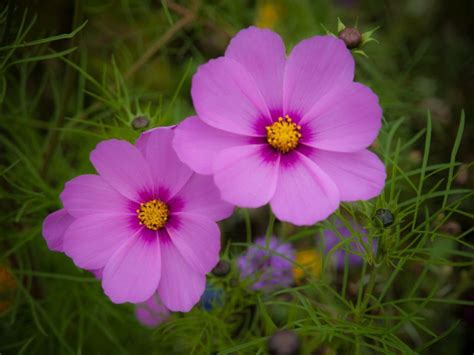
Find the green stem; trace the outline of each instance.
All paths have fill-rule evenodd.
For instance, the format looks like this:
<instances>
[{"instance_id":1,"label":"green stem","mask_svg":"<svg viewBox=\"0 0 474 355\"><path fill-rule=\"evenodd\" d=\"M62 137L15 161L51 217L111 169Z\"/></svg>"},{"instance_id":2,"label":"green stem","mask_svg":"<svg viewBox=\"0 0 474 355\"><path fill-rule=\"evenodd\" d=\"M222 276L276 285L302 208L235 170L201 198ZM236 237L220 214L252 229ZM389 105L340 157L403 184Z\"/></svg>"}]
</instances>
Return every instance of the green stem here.
<instances>
[{"instance_id":1,"label":"green stem","mask_svg":"<svg viewBox=\"0 0 474 355\"><path fill-rule=\"evenodd\" d=\"M364 292L363 302L357 307L356 319L359 320L361 316L366 310L370 300L370 298L374 289L377 275L379 267L379 261L382 251L382 242L383 241L379 240L375 257L375 264L371 271L368 284Z\"/></svg>"},{"instance_id":2,"label":"green stem","mask_svg":"<svg viewBox=\"0 0 474 355\"><path fill-rule=\"evenodd\" d=\"M364 298L361 305L359 309L359 315L363 314L368 304L373 290L376 282L377 267L374 267L370 275L369 282L366 289L364 293Z\"/></svg>"},{"instance_id":3,"label":"green stem","mask_svg":"<svg viewBox=\"0 0 474 355\"><path fill-rule=\"evenodd\" d=\"M276 218L271 209L269 209L269 219L266 232L266 248L268 248L270 243L270 239L273 234L274 227L274 223Z\"/></svg>"},{"instance_id":4,"label":"green stem","mask_svg":"<svg viewBox=\"0 0 474 355\"><path fill-rule=\"evenodd\" d=\"M246 233L246 242L250 244L252 240L252 236L251 223L250 217L248 209L242 209L242 213L244 218Z\"/></svg>"}]
</instances>

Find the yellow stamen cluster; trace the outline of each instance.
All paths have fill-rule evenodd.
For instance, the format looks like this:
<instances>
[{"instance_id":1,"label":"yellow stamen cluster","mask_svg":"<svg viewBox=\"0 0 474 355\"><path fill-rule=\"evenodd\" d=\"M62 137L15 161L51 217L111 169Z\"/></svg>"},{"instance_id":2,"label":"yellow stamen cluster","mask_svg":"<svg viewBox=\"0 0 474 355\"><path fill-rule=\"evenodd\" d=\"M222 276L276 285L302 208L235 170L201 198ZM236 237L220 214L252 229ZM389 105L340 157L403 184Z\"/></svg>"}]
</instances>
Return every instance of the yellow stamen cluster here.
<instances>
[{"instance_id":1,"label":"yellow stamen cluster","mask_svg":"<svg viewBox=\"0 0 474 355\"><path fill-rule=\"evenodd\" d=\"M169 211L168 206L163 202L155 199L149 201L145 203L140 203L140 209L136 210L139 221L140 220L139 224L144 226L151 230L155 231L165 226L167 222L169 215Z\"/></svg>"},{"instance_id":2,"label":"yellow stamen cluster","mask_svg":"<svg viewBox=\"0 0 474 355\"><path fill-rule=\"evenodd\" d=\"M267 135L267 141L272 147L276 149L282 153L286 153L296 148L298 144L301 137L301 132L300 134L301 127L293 122L291 118L287 114L284 118L279 116L278 120L271 125L266 127Z\"/></svg>"}]
</instances>

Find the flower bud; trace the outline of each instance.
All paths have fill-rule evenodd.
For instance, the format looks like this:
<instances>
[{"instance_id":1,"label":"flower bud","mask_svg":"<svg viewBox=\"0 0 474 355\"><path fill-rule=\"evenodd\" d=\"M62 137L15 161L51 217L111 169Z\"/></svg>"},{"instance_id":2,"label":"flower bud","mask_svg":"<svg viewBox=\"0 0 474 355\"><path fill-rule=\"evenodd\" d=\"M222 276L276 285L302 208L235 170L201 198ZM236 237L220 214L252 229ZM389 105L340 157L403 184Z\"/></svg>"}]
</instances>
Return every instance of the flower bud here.
<instances>
[{"instance_id":1,"label":"flower bud","mask_svg":"<svg viewBox=\"0 0 474 355\"><path fill-rule=\"evenodd\" d=\"M390 210L386 209L378 209L375 213L375 217L379 220L383 227L386 228L390 226L394 223L394 216Z\"/></svg>"},{"instance_id":2,"label":"flower bud","mask_svg":"<svg viewBox=\"0 0 474 355\"><path fill-rule=\"evenodd\" d=\"M465 185L468 181L469 179L469 175L468 166L465 164L464 164L460 166L457 174L455 178L455 182L461 185Z\"/></svg>"},{"instance_id":3,"label":"flower bud","mask_svg":"<svg viewBox=\"0 0 474 355\"><path fill-rule=\"evenodd\" d=\"M148 127L149 123L149 119L143 116L136 116L132 121L132 125L133 129L138 130Z\"/></svg>"},{"instance_id":4,"label":"flower bud","mask_svg":"<svg viewBox=\"0 0 474 355\"><path fill-rule=\"evenodd\" d=\"M362 36L360 32L357 28L351 27L347 27L345 28L339 32L338 37L343 40L346 45L347 49L352 49L356 48L361 44L362 40Z\"/></svg>"},{"instance_id":5,"label":"flower bud","mask_svg":"<svg viewBox=\"0 0 474 355\"><path fill-rule=\"evenodd\" d=\"M290 330L279 330L272 335L268 340L267 346L270 354L279 355L287 355L298 354L301 346L300 341L298 335L294 332Z\"/></svg>"},{"instance_id":6,"label":"flower bud","mask_svg":"<svg viewBox=\"0 0 474 355\"><path fill-rule=\"evenodd\" d=\"M448 221L440 227L441 231L447 234L455 236L460 234L462 230L462 228L460 224L458 222L454 221Z\"/></svg>"},{"instance_id":7,"label":"flower bud","mask_svg":"<svg viewBox=\"0 0 474 355\"><path fill-rule=\"evenodd\" d=\"M230 264L229 262L224 260L220 260L218 263L211 272L212 272L213 275L219 277L223 277L227 275L230 272L231 268Z\"/></svg>"}]
</instances>

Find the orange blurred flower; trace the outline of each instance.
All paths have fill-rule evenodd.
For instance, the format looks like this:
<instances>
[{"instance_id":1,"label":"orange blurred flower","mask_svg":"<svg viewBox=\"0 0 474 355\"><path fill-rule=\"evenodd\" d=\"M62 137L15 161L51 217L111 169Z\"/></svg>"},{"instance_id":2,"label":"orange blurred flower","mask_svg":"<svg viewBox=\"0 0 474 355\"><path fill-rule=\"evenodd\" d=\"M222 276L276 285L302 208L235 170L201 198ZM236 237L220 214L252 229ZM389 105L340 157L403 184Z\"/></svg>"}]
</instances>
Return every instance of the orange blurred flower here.
<instances>
[{"instance_id":1,"label":"orange blurred flower","mask_svg":"<svg viewBox=\"0 0 474 355\"><path fill-rule=\"evenodd\" d=\"M301 265L303 268L295 266L293 268L293 275L295 280L297 284L301 284L303 280L305 275L316 277L320 276L322 265L322 258L321 253L315 250L303 250L297 252L295 260L297 264Z\"/></svg>"},{"instance_id":2,"label":"orange blurred flower","mask_svg":"<svg viewBox=\"0 0 474 355\"><path fill-rule=\"evenodd\" d=\"M15 278L13 277L9 268L3 265L0 265L0 314L6 312L10 307L12 303L14 292L17 288L17 284Z\"/></svg>"}]
</instances>

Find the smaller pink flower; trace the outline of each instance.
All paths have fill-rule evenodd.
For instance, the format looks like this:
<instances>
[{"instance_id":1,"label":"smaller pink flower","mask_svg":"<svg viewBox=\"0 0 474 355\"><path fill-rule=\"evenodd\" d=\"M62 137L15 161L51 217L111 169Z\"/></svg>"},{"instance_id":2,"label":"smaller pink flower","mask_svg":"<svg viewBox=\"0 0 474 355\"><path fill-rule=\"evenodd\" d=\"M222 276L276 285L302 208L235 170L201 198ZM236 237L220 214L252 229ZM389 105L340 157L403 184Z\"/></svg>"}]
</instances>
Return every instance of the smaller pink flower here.
<instances>
[{"instance_id":1,"label":"smaller pink flower","mask_svg":"<svg viewBox=\"0 0 474 355\"><path fill-rule=\"evenodd\" d=\"M143 303L137 304L135 308L135 315L139 322L144 325L148 327L155 327L166 321L170 317L171 313L162 303L157 294L154 294L150 299Z\"/></svg>"},{"instance_id":2,"label":"smaller pink flower","mask_svg":"<svg viewBox=\"0 0 474 355\"><path fill-rule=\"evenodd\" d=\"M50 249L63 252L70 256L78 267L93 271L101 280L104 291L114 303L128 302L137 303L148 301L156 292L167 309L175 311L189 311L199 300L205 288L205 275L218 263L220 248L220 230L215 222L227 217L232 213L233 207L222 200L211 178L195 174L179 160L171 147L173 128L159 128L143 134L135 145L116 139L101 142L91 154L91 161L99 175L81 175L69 181L61 195L64 208L49 215L43 223L43 234Z\"/></svg>"}]
</instances>

